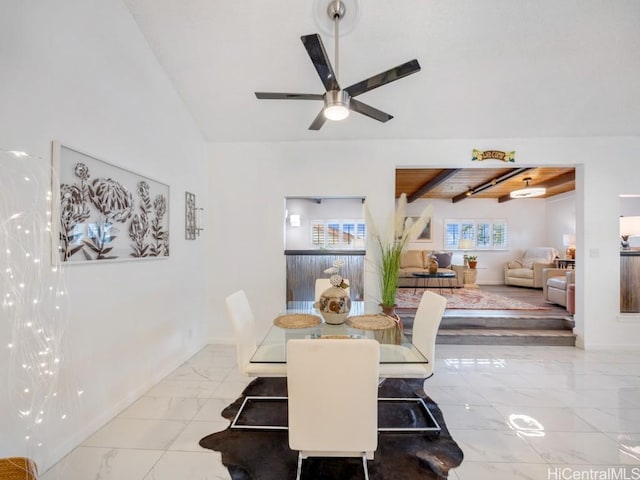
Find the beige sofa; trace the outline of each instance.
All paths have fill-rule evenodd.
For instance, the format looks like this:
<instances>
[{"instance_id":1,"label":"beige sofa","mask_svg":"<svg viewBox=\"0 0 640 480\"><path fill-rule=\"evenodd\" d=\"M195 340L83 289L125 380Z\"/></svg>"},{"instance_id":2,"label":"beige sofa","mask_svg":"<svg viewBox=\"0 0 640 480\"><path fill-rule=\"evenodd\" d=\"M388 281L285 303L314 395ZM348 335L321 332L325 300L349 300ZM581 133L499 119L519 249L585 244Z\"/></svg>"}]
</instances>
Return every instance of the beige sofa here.
<instances>
[{"instance_id":1,"label":"beige sofa","mask_svg":"<svg viewBox=\"0 0 640 480\"><path fill-rule=\"evenodd\" d=\"M569 307L568 286L575 283L575 270L571 269L548 268L543 270L543 296L544 300L550 303L558 304L567 308Z\"/></svg>"},{"instance_id":2,"label":"beige sofa","mask_svg":"<svg viewBox=\"0 0 640 480\"><path fill-rule=\"evenodd\" d=\"M546 268L551 268L555 267L555 259L558 255L558 251L554 248L550 247L534 247L526 250L520 259L512 260L505 265L504 276L505 285L520 286L525 287L543 289L543 270Z\"/></svg>"},{"instance_id":3,"label":"beige sofa","mask_svg":"<svg viewBox=\"0 0 640 480\"><path fill-rule=\"evenodd\" d=\"M401 258L398 283L400 287L413 287L418 286L454 288L458 288L463 287L464 281L464 265L451 265L451 252L433 252L430 250L408 250L403 253ZM439 265L438 272L451 272L455 273L455 277L438 279L434 278L417 281L413 273L418 272L424 273L428 272L428 263L432 253L437 257Z\"/></svg>"}]
</instances>

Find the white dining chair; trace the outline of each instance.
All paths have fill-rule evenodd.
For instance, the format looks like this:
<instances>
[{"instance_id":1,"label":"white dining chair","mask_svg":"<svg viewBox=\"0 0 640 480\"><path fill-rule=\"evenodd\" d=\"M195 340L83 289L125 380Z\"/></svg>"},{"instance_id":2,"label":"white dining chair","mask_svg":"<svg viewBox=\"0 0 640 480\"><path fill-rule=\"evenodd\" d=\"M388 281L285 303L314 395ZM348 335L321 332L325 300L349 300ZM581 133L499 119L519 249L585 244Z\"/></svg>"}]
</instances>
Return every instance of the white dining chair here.
<instances>
[{"instance_id":1,"label":"white dining chair","mask_svg":"<svg viewBox=\"0 0 640 480\"><path fill-rule=\"evenodd\" d=\"M423 295L416 312L412 330L412 343L430 363L425 364L411 363L385 363L380 365L380 378L428 378L433 375L435 363L435 353L437 333L447 304L447 298L427 290ZM398 361L402 362L406 348L399 345L391 345L381 344L385 359L392 359L397 356Z\"/></svg>"},{"instance_id":2,"label":"white dining chair","mask_svg":"<svg viewBox=\"0 0 640 480\"><path fill-rule=\"evenodd\" d=\"M254 316L246 295L242 289L226 297L225 301L228 314L234 326L237 354L238 367L243 374L250 377L285 377L287 374L286 364L272 363L251 363L250 360L257 348L256 330Z\"/></svg>"},{"instance_id":3,"label":"white dining chair","mask_svg":"<svg viewBox=\"0 0 640 480\"><path fill-rule=\"evenodd\" d=\"M378 441L377 426L378 422L377 411L378 375L380 350L378 342L372 339L291 339L287 344L288 425L289 445L291 449L299 451L296 479L300 479L303 460L309 457L361 457L366 479L368 479L367 459L373 459Z\"/></svg>"},{"instance_id":4,"label":"white dining chair","mask_svg":"<svg viewBox=\"0 0 640 480\"><path fill-rule=\"evenodd\" d=\"M327 289L332 286L329 278L320 278L316 280L315 285L315 289L314 302L318 302L322 293ZM350 294L350 290L348 286L345 290L348 296ZM342 280L348 285L350 285L348 278Z\"/></svg>"}]
</instances>

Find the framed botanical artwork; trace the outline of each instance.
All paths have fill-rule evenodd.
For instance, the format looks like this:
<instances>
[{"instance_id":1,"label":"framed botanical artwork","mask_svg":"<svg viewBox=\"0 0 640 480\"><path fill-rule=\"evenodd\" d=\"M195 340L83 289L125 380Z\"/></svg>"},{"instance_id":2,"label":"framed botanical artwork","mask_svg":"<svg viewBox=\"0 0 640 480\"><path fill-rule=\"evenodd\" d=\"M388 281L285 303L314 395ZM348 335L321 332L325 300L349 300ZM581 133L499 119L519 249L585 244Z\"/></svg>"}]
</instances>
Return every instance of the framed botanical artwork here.
<instances>
[{"instance_id":1,"label":"framed botanical artwork","mask_svg":"<svg viewBox=\"0 0 640 480\"><path fill-rule=\"evenodd\" d=\"M53 217L54 237L57 241L54 250L54 263L82 263L165 258L169 256L169 186L163 183L114 165L54 141L53 148L53 167L58 176L53 187L55 194Z\"/></svg>"},{"instance_id":2,"label":"framed botanical artwork","mask_svg":"<svg viewBox=\"0 0 640 480\"><path fill-rule=\"evenodd\" d=\"M430 216L425 227L419 235L415 241L418 242L431 242L432 240L432 233L431 231L432 219ZM414 223L415 222L420 218L418 217L411 217Z\"/></svg>"}]
</instances>

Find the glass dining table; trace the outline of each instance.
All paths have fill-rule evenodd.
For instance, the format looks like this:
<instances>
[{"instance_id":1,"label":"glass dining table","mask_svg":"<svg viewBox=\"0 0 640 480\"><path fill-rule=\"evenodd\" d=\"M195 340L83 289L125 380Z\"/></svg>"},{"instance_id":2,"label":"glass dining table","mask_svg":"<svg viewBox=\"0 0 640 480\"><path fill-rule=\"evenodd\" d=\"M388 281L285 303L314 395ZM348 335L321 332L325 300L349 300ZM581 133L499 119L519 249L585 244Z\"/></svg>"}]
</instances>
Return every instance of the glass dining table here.
<instances>
[{"instance_id":1,"label":"glass dining table","mask_svg":"<svg viewBox=\"0 0 640 480\"><path fill-rule=\"evenodd\" d=\"M286 345L288 340L293 339L311 338L320 340L324 338L342 338L346 341L354 341L365 338L371 338L380 342L380 364L428 364L429 362L404 334L393 319L379 314L365 315L363 302L353 302L350 316L344 324L334 325L325 323L310 302L297 302L296 306L289 304L286 313L277 317L251 359L251 363L286 364ZM440 426L422 397L418 395L408 397L395 395L378 397L378 432L411 432L423 434L439 434ZM234 429L287 430L286 396L246 396L230 426ZM314 325L304 326L306 320ZM282 320L295 320L291 324ZM389 327L384 329L385 321ZM380 385L387 379L382 378Z\"/></svg>"},{"instance_id":2,"label":"glass dining table","mask_svg":"<svg viewBox=\"0 0 640 480\"><path fill-rule=\"evenodd\" d=\"M257 349L251 359L251 363L286 363L286 342L291 339L314 338L341 338L354 340L368 338L377 340L380 344L380 364L429 364L428 360L413 344L396 324L392 324L387 328L380 328L381 315L365 315L363 302L353 302L350 316L344 324L334 325L325 323L310 302L297 302L288 306L287 311L276 319ZM287 328L286 322L277 322L280 320L297 316L310 318L312 324L314 315L318 317L315 324L308 326L298 324L293 328Z\"/></svg>"}]
</instances>

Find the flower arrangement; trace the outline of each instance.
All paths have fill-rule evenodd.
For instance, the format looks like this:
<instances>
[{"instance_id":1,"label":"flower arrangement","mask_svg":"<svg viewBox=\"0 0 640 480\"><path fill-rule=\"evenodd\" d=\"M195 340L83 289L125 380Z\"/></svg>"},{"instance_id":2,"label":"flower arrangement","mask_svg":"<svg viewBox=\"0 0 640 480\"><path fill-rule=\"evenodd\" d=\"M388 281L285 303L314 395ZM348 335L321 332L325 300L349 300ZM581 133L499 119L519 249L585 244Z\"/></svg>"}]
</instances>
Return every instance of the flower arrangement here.
<instances>
[{"instance_id":1,"label":"flower arrangement","mask_svg":"<svg viewBox=\"0 0 640 480\"><path fill-rule=\"evenodd\" d=\"M335 260L332 265L332 267L327 268L323 273L331 275L330 280L331 285L345 289L350 286L345 282L343 277L339 274L340 270L345 264L344 260Z\"/></svg>"},{"instance_id":2,"label":"flower arrangement","mask_svg":"<svg viewBox=\"0 0 640 480\"><path fill-rule=\"evenodd\" d=\"M376 227L365 201L365 215L367 227L370 235L378 245L380 254L378 266L381 301L382 306L395 306L398 286L398 276L401 257L408 243L416 240L427 224L431 216L432 208L430 203L415 222L406 213L407 201L406 194L402 193L398 200L392 226L388 231L380 232Z\"/></svg>"}]
</instances>

